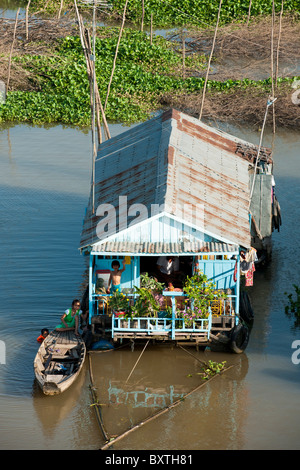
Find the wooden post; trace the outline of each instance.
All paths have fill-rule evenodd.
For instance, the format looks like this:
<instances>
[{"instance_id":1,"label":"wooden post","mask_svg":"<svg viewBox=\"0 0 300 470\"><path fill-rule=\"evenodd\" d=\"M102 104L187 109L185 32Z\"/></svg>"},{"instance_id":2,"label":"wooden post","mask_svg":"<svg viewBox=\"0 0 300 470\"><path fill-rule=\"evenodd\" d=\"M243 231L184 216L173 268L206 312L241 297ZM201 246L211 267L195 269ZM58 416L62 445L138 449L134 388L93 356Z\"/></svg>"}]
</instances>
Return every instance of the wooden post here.
<instances>
[{"instance_id":1,"label":"wooden post","mask_svg":"<svg viewBox=\"0 0 300 470\"><path fill-rule=\"evenodd\" d=\"M19 7L16 14L15 24L14 28L13 39L10 52L8 70L7 86L7 90L8 92L10 78L11 64L12 57L14 44L16 35L17 24L18 20L18 16L20 9Z\"/></svg>"}]
</instances>

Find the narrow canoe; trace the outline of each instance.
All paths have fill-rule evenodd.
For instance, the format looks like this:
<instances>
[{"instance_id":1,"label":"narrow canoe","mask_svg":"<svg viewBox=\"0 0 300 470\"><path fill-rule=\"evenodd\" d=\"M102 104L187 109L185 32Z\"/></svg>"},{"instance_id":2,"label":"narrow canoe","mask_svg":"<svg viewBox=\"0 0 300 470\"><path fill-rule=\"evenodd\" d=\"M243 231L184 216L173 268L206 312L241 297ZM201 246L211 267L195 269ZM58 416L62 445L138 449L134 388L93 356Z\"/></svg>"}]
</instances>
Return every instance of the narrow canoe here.
<instances>
[{"instance_id":1,"label":"narrow canoe","mask_svg":"<svg viewBox=\"0 0 300 470\"><path fill-rule=\"evenodd\" d=\"M54 330L48 335L39 348L34 361L34 366L35 376L40 387L45 395L56 395L62 393L71 386L78 376L83 366L86 354L86 349L84 341L80 336L76 336L74 331L58 331Z\"/></svg>"}]
</instances>

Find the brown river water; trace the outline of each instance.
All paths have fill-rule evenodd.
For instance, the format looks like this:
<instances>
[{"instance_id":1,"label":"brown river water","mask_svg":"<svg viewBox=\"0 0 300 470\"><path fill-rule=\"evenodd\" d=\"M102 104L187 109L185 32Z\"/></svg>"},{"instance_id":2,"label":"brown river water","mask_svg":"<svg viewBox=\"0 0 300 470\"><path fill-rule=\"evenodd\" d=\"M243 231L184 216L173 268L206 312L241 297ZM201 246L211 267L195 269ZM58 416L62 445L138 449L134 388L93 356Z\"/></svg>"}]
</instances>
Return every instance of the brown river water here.
<instances>
[{"instance_id":1,"label":"brown river water","mask_svg":"<svg viewBox=\"0 0 300 470\"><path fill-rule=\"evenodd\" d=\"M300 410L299 405L300 381L300 364L292 361L293 341L300 339L300 330L295 327L293 318L288 318L284 310L287 300L283 292L294 293L293 284L300 285L298 259L300 255L299 237L300 173L300 135L295 132L277 130L274 147L276 191L282 209L283 223L280 232L273 233L273 261L268 267L255 273L254 285L249 291L256 316L246 352L240 355L192 351L193 357L178 347L148 345L131 377L127 379L142 350L141 346L106 352L96 352L91 355L92 370L105 428L109 436L119 435L185 395L199 385L200 360L226 361L232 368L191 394L177 406L129 434L114 444L113 450L299 449ZM78 381L67 391L58 397L44 397L34 381L33 362L38 346L36 340L42 327L54 328L62 313L79 294L86 268L86 259L80 256L78 248L84 211L88 200L91 169L91 137L89 132L59 125L51 127L1 124L0 129L0 255L1 265L0 340L5 346L5 360L0 363L0 450L39 449L98 450L106 443L97 422L89 387L91 383L87 361ZM259 142L259 133L245 129L227 128L229 132L254 143ZM111 126L112 136L124 130L124 126ZM271 145L271 134L265 133L264 145Z\"/></svg>"}]
</instances>

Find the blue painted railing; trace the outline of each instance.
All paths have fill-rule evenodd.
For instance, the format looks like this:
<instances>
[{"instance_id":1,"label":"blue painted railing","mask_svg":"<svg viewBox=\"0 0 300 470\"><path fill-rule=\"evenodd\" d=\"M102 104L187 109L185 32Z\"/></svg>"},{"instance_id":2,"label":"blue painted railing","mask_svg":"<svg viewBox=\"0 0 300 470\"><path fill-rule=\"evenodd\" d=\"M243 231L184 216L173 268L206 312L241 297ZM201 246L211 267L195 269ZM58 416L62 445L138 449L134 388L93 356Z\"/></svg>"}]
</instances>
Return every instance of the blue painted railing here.
<instances>
[{"instance_id":1,"label":"blue painted railing","mask_svg":"<svg viewBox=\"0 0 300 470\"><path fill-rule=\"evenodd\" d=\"M116 333L134 332L145 333L148 335L168 335L171 339L175 339L177 333L201 333L206 334L208 339L210 333L212 321L212 316L210 311L208 318L198 319L192 322L192 325L187 327L183 318L138 317L128 318L116 317L113 313L112 318L112 337L113 339Z\"/></svg>"},{"instance_id":2,"label":"blue painted railing","mask_svg":"<svg viewBox=\"0 0 300 470\"><path fill-rule=\"evenodd\" d=\"M173 291L163 291L163 297L170 298L172 309L172 316L168 318L164 318L164 312L158 312L158 317L138 317L126 318L112 314L112 326L111 333L113 339L116 333L135 332L145 333L149 335L159 334L169 335L171 339L175 339L176 333L199 333L207 335L208 340L209 338L213 316L218 315L209 306L209 314L207 318L195 319L190 326L186 326L185 319L177 316L176 307L176 297L186 297L183 292ZM236 301L236 295L229 295L227 298L221 301L221 311L226 315L232 315ZM97 312L99 311L98 306L98 302L103 302L103 298L109 298L110 294L94 294L93 297ZM127 294L131 301L138 297L136 294ZM107 313L103 303L102 312L103 314ZM224 313L229 306L229 314Z\"/></svg>"}]
</instances>

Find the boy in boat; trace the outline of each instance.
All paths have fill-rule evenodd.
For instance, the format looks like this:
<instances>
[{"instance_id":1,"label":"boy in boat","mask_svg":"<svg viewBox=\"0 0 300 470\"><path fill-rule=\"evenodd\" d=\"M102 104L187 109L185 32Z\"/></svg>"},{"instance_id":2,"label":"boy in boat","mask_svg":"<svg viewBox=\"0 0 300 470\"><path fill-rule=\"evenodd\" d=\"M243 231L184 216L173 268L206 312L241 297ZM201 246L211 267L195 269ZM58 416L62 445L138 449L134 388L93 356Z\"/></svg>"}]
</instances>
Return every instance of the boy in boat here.
<instances>
[{"instance_id":1,"label":"boy in boat","mask_svg":"<svg viewBox=\"0 0 300 470\"><path fill-rule=\"evenodd\" d=\"M122 262L124 268L120 269L120 265L119 261L115 260L112 263L112 267L113 271L110 272L110 275L108 283L108 288L107 292L109 293L113 293L117 291L121 292L121 276L122 274L125 270L125 257Z\"/></svg>"},{"instance_id":2,"label":"boy in boat","mask_svg":"<svg viewBox=\"0 0 300 470\"><path fill-rule=\"evenodd\" d=\"M37 341L40 343L42 343L44 340L49 334L49 330L47 328L43 328L41 331L41 335L37 338Z\"/></svg>"}]
</instances>

